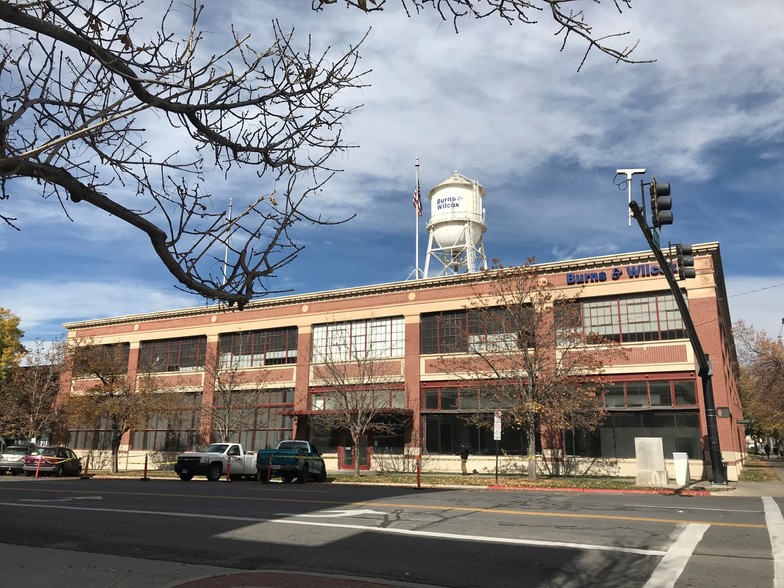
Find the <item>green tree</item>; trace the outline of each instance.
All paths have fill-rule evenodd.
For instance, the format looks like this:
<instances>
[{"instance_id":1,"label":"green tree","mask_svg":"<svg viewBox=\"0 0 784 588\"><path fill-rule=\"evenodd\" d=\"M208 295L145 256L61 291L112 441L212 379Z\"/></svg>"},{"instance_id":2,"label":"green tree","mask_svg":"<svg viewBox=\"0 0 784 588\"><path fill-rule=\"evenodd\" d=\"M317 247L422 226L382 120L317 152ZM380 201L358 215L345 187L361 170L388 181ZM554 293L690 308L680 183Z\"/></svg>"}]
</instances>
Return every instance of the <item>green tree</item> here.
<instances>
[{"instance_id":1,"label":"green tree","mask_svg":"<svg viewBox=\"0 0 784 588\"><path fill-rule=\"evenodd\" d=\"M267 39L252 39L245 29L258 34L258 23L236 23L223 50L202 52L201 5L133 0L0 0L0 19L4 24L0 55L3 96L0 111L0 201L38 189L45 198L58 198L67 212L68 202L93 206L145 233L164 266L184 287L203 296L243 306L255 295L271 293L267 279L295 258L304 246L293 235L299 223L336 224L349 219L324 220L311 203L335 172L333 161L354 146L345 143L341 129L355 109L346 98L366 85L358 63L361 38L341 54L328 49L320 53L309 40L301 42L273 21ZM564 41L576 38L587 44L586 57L592 49L629 63L635 44L610 45L626 34L595 35L584 13L573 6L600 4L596 0L400 0L409 14L431 9L456 26L460 19L498 17L509 23L536 24L539 13L555 19ZM244 167L264 179L260 197L235 204L239 213L228 219L224 203L214 202L209 192L211 179L219 190ZM355 12L380 12L388 0L311 0L313 10L327 10L341 4ZM602 5L619 12L631 8L631 0L608 0ZM159 150L154 137L163 133L171 137L172 151ZM0 220L15 227L17 219L0 212ZM159 27L138 26L143 18Z\"/></svg>"},{"instance_id":2,"label":"green tree","mask_svg":"<svg viewBox=\"0 0 784 588\"><path fill-rule=\"evenodd\" d=\"M775 340L762 330L758 330L742 321L738 321L733 328L740 366L740 389L745 417L753 419L752 432L757 435L784 436L784 343L780 338Z\"/></svg>"},{"instance_id":3,"label":"green tree","mask_svg":"<svg viewBox=\"0 0 784 588\"><path fill-rule=\"evenodd\" d=\"M22 344L21 340L24 335L23 331L19 328L20 318L9 310L0 307L0 385L2 385L3 380L8 377L10 371L18 365L25 352L25 348Z\"/></svg>"},{"instance_id":4,"label":"green tree","mask_svg":"<svg viewBox=\"0 0 784 588\"><path fill-rule=\"evenodd\" d=\"M101 421L108 423L110 433L111 471L118 471L119 451L123 435L132 429L144 428L151 414L170 415L180 408L180 394L163 393L153 374L146 372L131 374L128 369L129 349L128 344L98 345L89 340L74 340L69 342L66 362L72 373L74 386L68 395L66 407L69 425L76 427L97 428Z\"/></svg>"},{"instance_id":5,"label":"green tree","mask_svg":"<svg viewBox=\"0 0 784 588\"><path fill-rule=\"evenodd\" d=\"M536 444L537 432L549 436L552 448L560 448L560 436L564 430L587 431L595 429L604 420L604 410L596 397L604 382L604 368L622 353L618 345L583 331L575 298L557 290L537 269L532 258L524 266L508 268L496 267L477 278L468 310L468 340L457 340L455 351L462 351L462 356L441 357L440 361L448 371L471 383L493 406L465 418L478 426L492 427L494 411L501 411L503 426L519 430L524 434L527 445L528 475L530 479L537 479Z\"/></svg>"}]
</instances>

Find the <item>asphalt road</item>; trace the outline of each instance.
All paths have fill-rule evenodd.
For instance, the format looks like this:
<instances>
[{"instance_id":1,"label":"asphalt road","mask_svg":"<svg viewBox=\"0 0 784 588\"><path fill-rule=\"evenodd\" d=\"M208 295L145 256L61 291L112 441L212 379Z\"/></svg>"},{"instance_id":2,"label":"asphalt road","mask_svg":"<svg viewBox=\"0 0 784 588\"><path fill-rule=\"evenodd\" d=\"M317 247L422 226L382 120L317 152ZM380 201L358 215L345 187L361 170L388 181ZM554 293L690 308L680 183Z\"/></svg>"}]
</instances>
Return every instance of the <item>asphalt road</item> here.
<instances>
[{"instance_id":1,"label":"asphalt road","mask_svg":"<svg viewBox=\"0 0 784 588\"><path fill-rule=\"evenodd\" d=\"M0 544L20 545L168 562L214 566L232 570L284 570L367 577L451 587L590 586L617 587L656 586L767 587L784 588L784 531L782 498L511 491L475 489L426 489L320 484L303 485L122 480L32 479L3 477L0 481ZM17 568L0 553L0 569L5 579ZM21 570L40 566L20 561ZM113 586L125 586L121 573Z\"/></svg>"}]
</instances>

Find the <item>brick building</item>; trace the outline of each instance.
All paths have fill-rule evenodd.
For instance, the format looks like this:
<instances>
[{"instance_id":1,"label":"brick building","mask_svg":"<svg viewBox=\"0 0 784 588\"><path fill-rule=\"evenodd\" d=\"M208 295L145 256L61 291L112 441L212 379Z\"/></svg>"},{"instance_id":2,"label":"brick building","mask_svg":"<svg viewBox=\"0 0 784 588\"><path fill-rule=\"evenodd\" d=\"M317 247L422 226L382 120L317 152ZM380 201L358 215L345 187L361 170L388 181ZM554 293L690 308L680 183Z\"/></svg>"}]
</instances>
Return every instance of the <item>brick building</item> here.
<instances>
[{"instance_id":1,"label":"brick building","mask_svg":"<svg viewBox=\"0 0 784 588\"><path fill-rule=\"evenodd\" d=\"M201 307L67 323L68 340L88 340L92 345L126 345L129 375L153 372L159 387L177 391L183 399L180 417L164 419L151 415L146 429L130 431L122 440L120 468L139 468L147 454L157 463L170 463L177 452L216 437L206 408L216 404L216 370L204 369L209 357L240 372L240 387L254 392L254 410L234 436L251 450L273 446L281 439L309 438L324 452L328 470L351 469L356 458L367 469L409 468L418 455L424 471L459 471L458 445L467 440L472 446L471 467L483 472L495 470L496 452L493 431L472 425L465 414L491 411L462 379L444 369L443 326L448 316L451 328L469 323L462 319L485 274L479 273L407 281L258 300L240 312L217 307ZM709 476L707 433L701 386L693 352L668 284L648 251L536 265L537 270L558 290L578 299L582 328L617 341L625 351L623 358L604 368L607 382L599 398L608 413L604 423L593 433L564 431L558 448L537 443L543 464L556 457L575 471L625 476L635 476L635 437L661 437L671 477L673 452L687 453L693 480ZM746 452L736 369L737 365L718 243L694 246L696 279L680 281L703 347L712 361L714 394L721 450L730 481L738 478ZM344 431L315 431L308 421L329 406L329 386L319 378L318 364L336 337L355 346L372 346L388 377L386 406L407 416L402 430L364 436L357 451ZM68 431L68 442L77 452L98 458L107 451L105 427L98 422L92 427ZM504 429L500 443L500 471L521 471L527 445L518 432ZM77 393L91 382L65 372L62 394Z\"/></svg>"}]
</instances>

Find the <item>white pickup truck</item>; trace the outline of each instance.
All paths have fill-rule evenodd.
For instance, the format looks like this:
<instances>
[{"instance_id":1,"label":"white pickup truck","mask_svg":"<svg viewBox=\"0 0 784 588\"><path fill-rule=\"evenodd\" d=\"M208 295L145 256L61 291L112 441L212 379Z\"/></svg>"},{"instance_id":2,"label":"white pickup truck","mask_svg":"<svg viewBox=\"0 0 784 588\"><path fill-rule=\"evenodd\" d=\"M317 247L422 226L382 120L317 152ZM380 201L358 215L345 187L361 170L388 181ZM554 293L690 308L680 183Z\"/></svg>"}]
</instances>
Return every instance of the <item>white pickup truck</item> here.
<instances>
[{"instance_id":1,"label":"white pickup truck","mask_svg":"<svg viewBox=\"0 0 784 588\"><path fill-rule=\"evenodd\" d=\"M175 466L175 471L181 480L190 481L194 476L205 475L209 481L217 481L224 475L228 474L231 479L239 479L243 477L257 477L256 452L246 452L239 443L213 443L197 451L179 454Z\"/></svg>"}]
</instances>

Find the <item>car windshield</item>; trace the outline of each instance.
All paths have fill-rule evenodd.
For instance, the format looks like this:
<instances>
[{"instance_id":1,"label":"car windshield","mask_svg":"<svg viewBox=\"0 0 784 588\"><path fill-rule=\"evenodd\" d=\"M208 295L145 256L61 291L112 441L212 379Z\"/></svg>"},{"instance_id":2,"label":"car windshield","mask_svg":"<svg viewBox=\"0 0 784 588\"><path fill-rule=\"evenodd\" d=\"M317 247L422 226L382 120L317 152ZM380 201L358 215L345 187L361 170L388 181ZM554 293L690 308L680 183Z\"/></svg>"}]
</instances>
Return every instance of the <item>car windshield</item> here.
<instances>
[{"instance_id":1,"label":"car windshield","mask_svg":"<svg viewBox=\"0 0 784 588\"><path fill-rule=\"evenodd\" d=\"M1 452L5 455L27 455L27 447L9 447Z\"/></svg>"},{"instance_id":2,"label":"car windshield","mask_svg":"<svg viewBox=\"0 0 784 588\"><path fill-rule=\"evenodd\" d=\"M44 448L37 448L30 454L33 455L52 456L56 456L57 448L53 447L48 447Z\"/></svg>"},{"instance_id":3,"label":"car windshield","mask_svg":"<svg viewBox=\"0 0 784 588\"><path fill-rule=\"evenodd\" d=\"M281 441L278 446L278 449L306 449L306 445L300 441Z\"/></svg>"},{"instance_id":4,"label":"car windshield","mask_svg":"<svg viewBox=\"0 0 784 588\"><path fill-rule=\"evenodd\" d=\"M227 449L228 444L211 444L199 450L202 452L207 453L222 453Z\"/></svg>"}]
</instances>

